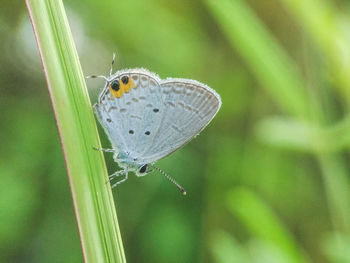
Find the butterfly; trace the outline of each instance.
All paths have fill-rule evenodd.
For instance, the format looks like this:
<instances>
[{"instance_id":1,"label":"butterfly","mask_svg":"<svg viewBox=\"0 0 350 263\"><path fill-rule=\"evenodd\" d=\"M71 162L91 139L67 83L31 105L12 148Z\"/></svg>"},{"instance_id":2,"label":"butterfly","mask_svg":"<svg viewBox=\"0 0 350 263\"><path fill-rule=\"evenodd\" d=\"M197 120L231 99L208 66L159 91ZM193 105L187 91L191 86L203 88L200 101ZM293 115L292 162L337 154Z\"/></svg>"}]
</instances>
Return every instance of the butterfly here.
<instances>
[{"instance_id":1,"label":"butterfly","mask_svg":"<svg viewBox=\"0 0 350 263\"><path fill-rule=\"evenodd\" d=\"M122 175L126 176L111 186L112 188L128 179L128 173L133 172L139 177L145 175L154 169L161 173L178 187L183 194L187 192L175 180L153 164L157 161L167 156L183 146L200 133L211 121L221 107L221 98L215 91L206 85L195 80L176 78L161 79L158 75L142 68L120 70L112 74L112 68L109 77L101 76L89 76L93 78L100 77L106 79L106 84L99 96L98 101L93 107L97 118L104 129L112 145L112 149L97 149L107 152L112 152L114 159L122 169L109 176L110 180ZM112 66L115 59L113 58Z\"/></svg>"}]
</instances>

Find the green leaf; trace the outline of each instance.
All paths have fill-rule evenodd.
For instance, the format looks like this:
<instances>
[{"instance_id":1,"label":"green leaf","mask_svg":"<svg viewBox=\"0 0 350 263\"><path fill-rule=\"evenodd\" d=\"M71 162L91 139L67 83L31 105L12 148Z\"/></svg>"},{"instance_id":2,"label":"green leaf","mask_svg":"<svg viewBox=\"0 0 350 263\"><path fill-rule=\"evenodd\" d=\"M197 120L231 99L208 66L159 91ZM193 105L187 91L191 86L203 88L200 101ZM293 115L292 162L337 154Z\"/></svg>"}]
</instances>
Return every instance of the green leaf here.
<instances>
[{"instance_id":1,"label":"green leaf","mask_svg":"<svg viewBox=\"0 0 350 263\"><path fill-rule=\"evenodd\" d=\"M335 232L331 232L326 235L322 241L321 247L324 252L329 260L329 262L339 263L342 262L347 263L345 262L350 262L350 249L349 251L350 243L350 237L347 235L340 233Z\"/></svg>"},{"instance_id":2,"label":"green leaf","mask_svg":"<svg viewBox=\"0 0 350 263\"><path fill-rule=\"evenodd\" d=\"M305 121L293 120L280 117L271 117L261 120L256 127L255 131L259 139L263 142L270 145L299 151L312 152L317 148L322 148L322 145L318 145L318 143L325 142L319 139L320 135L320 131L316 125L312 125Z\"/></svg>"},{"instance_id":3,"label":"green leaf","mask_svg":"<svg viewBox=\"0 0 350 263\"><path fill-rule=\"evenodd\" d=\"M252 72L283 110L296 117L307 118L309 114L309 105L304 83L302 78L296 66L276 40L268 31L246 4L241 0L206 0L207 5L220 26L233 46L245 60Z\"/></svg>"},{"instance_id":4,"label":"green leaf","mask_svg":"<svg viewBox=\"0 0 350 263\"><path fill-rule=\"evenodd\" d=\"M126 262L119 230L113 198L107 175L104 159L102 153L93 150L93 146L100 146L96 124L78 57L63 5L61 0L27 0L26 2L33 26L37 41L56 119L67 168L68 174L80 235L84 258L86 262Z\"/></svg>"},{"instance_id":5,"label":"green leaf","mask_svg":"<svg viewBox=\"0 0 350 263\"><path fill-rule=\"evenodd\" d=\"M305 121L284 118L275 116L277 117L269 117L262 120L258 123L255 129L255 132L258 138L263 142L272 146L293 150L319 154L320 153L330 153L349 148L350 142L350 137L349 133L350 127L350 118L347 118L329 127L323 127L319 125Z\"/></svg>"},{"instance_id":6,"label":"green leaf","mask_svg":"<svg viewBox=\"0 0 350 263\"><path fill-rule=\"evenodd\" d=\"M242 188L237 188L230 191L227 197L227 206L231 213L240 220L240 221L254 237L274 245L275 247L280 249L290 260L290 262L308 262L296 243L293 237L283 224L268 206L252 192L245 188L241 187Z\"/></svg>"},{"instance_id":7,"label":"green leaf","mask_svg":"<svg viewBox=\"0 0 350 263\"><path fill-rule=\"evenodd\" d=\"M216 231L213 235L211 239L211 249L215 262L222 263L231 263L229 262L242 263L248 262L250 261L249 257L249 253L247 252L245 247L240 244L235 238L231 236L227 233L223 231Z\"/></svg>"},{"instance_id":8,"label":"green leaf","mask_svg":"<svg viewBox=\"0 0 350 263\"><path fill-rule=\"evenodd\" d=\"M327 60L325 64L328 70L335 79L336 85L341 92L349 102L350 100L350 48L349 50L350 41L348 34L350 26L348 17L349 15L347 11L342 14L331 1L319 0L280 0L295 17L296 22L300 24L302 29L303 29L313 38L315 45L322 52L321 56Z\"/></svg>"}]
</instances>

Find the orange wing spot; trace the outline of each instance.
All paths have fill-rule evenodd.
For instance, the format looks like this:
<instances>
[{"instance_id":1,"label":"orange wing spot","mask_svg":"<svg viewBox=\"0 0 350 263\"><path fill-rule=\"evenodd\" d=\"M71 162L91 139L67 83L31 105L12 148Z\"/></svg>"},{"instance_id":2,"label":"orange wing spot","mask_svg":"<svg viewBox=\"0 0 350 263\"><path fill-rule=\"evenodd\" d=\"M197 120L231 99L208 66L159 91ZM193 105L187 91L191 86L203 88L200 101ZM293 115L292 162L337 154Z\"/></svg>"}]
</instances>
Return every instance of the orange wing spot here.
<instances>
[{"instance_id":1,"label":"orange wing spot","mask_svg":"<svg viewBox=\"0 0 350 263\"><path fill-rule=\"evenodd\" d=\"M131 79L131 78L126 79L128 80L126 84L124 84L122 80L117 81L119 82L118 90L113 89L111 85L109 85L110 92L114 97L118 98L122 97L122 96L125 92L127 93L129 92L131 88L135 88L134 82Z\"/></svg>"},{"instance_id":2,"label":"orange wing spot","mask_svg":"<svg viewBox=\"0 0 350 263\"><path fill-rule=\"evenodd\" d=\"M118 98L122 97L122 96L124 92L122 89L122 88L117 92L115 93L115 97Z\"/></svg>"},{"instance_id":3,"label":"orange wing spot","mask_svg":"<svg viewBox=\"0 0 350 263\"><path fill-rule=\"evenodd\" d=\"M109 87L111 95L117 98L119 98L123 95L124 91L124 90L122 85L119 85L119 87L118 91L114 90L110 84Z\"/></svg>"},{"instance_id":4,"label":"orange wing spot","mask_svg":"<svg viewBox=\"0 0 350 263\"><path fill-rule=\"evenodd\" d=\"M124 91L128 93L129 92L131 88L135 88L135 86L132 80L130 79L132 78L128 78L128 80L127 84L124 84L121 80L120 82L120 86L123 87Z\"/></svg>"}]
</instances>

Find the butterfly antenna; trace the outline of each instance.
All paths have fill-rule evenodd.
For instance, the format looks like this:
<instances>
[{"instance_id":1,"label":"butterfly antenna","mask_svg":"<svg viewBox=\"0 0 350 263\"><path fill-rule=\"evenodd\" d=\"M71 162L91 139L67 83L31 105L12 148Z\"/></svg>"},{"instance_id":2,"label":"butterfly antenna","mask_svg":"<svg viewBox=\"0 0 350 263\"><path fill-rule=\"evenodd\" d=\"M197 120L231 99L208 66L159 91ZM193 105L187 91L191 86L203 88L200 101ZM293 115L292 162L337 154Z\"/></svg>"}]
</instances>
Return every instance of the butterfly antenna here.
<instances>
[{"instance_id":1,"label":"butterfly antenna","mask_svg":"<svg viewBox=\"0 0 350 263\"><path fill-rule=\"evenodd\" d=\"M151 165L149 164L150 167L156 170L161 174L164 176L171 182L181 191L183 195L186 195L187 193L183 187L179 185L176 181L165 172L159 168L153 165Z\"/></svg>"},{"instance_id":2,"label":"butterfly antenna","mask_svg":"<svg viewBox=\"0 0 350 263\"><path fill-rule=\"evenodd\" d=\"M110 69L109 76L110 77L112 75L113 71L113 67L115 63L116 55L116 53L113 53L113 56ZM108 78L106 76L100 75L88 75L90 76L86 76L86 78L101 78L105 79L108 83L109 82Z\"/></svg>"},{"instance_id":3,"label":"butterfly antenna","mask_svg":"<svg viewBox=\"0 0 350 263\"><path fill-rule=\"evenodd\" d=\"M109 76L111 76L113 72L113 67L115 63L116 55L116 53L113 53L113 56L111 64Z\"/></svg>"},{"instance_id":4,"label":"butterfly antenna","mask_svg":"<svg viewBox=\"0 0 350 263\"><path fill-rule=\"evenodd\" d=\"M106 76L100 75L88 75L90 76L86 76L86 78L102 78L106 80L108 83L108 78Z\"/></svg>"}]
</instances>

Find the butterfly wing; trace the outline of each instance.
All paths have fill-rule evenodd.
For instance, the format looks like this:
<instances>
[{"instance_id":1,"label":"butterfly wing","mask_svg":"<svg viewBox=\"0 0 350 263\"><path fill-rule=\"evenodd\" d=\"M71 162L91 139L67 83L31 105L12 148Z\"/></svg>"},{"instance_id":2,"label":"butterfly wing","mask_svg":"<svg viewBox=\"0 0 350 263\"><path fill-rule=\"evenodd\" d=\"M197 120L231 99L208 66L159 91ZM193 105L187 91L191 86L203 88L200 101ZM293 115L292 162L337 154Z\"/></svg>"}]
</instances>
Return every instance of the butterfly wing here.
<instances>
[{"instance_id":1,"label":"butterfly wing","mask_svg":"<svg viewBox=\"0 0 350 263\"><path fill-rule=\"evenodd\" d=\"M118 71L110 78L109 83L113 83L113 81L119 81L120 85L120 89L116 95L111 88L107 85L99 97L99 102L95 107L95 111L111 142L114 148L121 152L131 156L133 159L137 159L155 140L155 132L161 124L162 116L158 113L163 111L162 95L160 85L160 80L158 76L144 69L133 69ZM124 87L124 92L120 93L123 89L121 80L128 76L128 88Z\"/></svg>"},{"instance_id":2,"label":"butterfly wing","mask_svg":"<svg viewBox=\"0 0 350 263\"><path fill-rule=\"evenodd\" d=\"M154 138L145 149L140 157L140 161L144 163L151 163L160 159L168 155L188 142L200 132L212 119L218 111L221 105L221 100L219 95L213 90L207 86L199 82L193 80L179 79L173 79L169 78L160 82L160 86L162 101L162 112L159 112L162 116Z\"/></svg>"}]
</instances>

